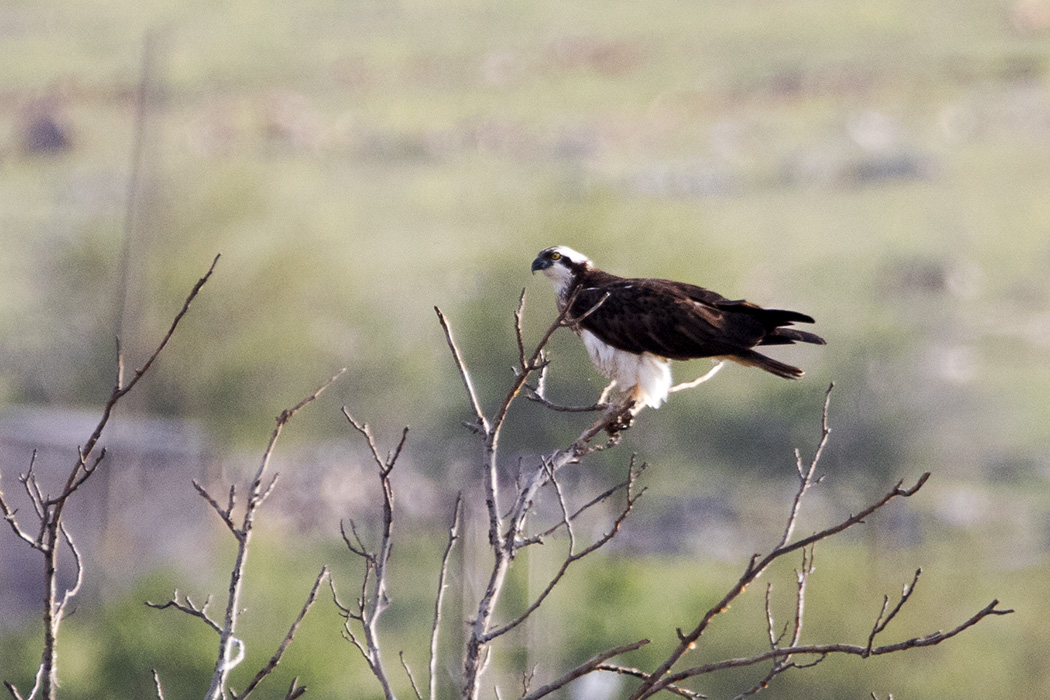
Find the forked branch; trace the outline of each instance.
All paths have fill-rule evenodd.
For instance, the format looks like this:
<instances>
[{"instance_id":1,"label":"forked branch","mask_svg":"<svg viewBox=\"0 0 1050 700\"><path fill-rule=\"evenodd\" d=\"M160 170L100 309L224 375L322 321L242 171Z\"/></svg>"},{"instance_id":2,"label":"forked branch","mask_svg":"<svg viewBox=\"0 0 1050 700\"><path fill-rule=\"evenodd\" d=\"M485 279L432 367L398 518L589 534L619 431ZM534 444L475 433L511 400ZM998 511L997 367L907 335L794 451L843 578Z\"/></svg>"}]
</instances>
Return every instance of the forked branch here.
<instances>
[{"instance_id":1,"label":"forked branch","mask_svg":"<svg viewBox=\"0 0 1050 700\"><path fill-rule=\"evenodd\" d=\"M382 528L377 551L369 550L358 533L354 521L350 521L354 542L346 535L345 527L341 526L344 541L350 551L363 560L365 567L359 594L354 604L343 603L339 598L334 582L330 580L333 601L344 620L343 634L359 651L383 689L384 697L392 700L394 695L388 675L383 664L377 627L379 619L389 605L387 571L393 544L394 506L394 491L390 477L407 441L408 427L403 429L399 442L385 457L381 453L368 425L357 421L344 406L343 414L351 426L364 437L378 472L383 497L382 516ZM360 627L360 637L354 627Z\"/></svg>"},{"instance_id":2,"label":"forked branch","mask_svg":"<svg viewBox=\"0 0 1050 700\"><path fill-rule=\"evenodd\" d=\"M481 469L491 566L476 606L471 609L463 663L462 699L473 700L481 696L482 678L496 640L525 623L564 580L567 568L611 541L636 502L634 459L625 481L574 507L559 477L561 470L595 451L617 445L619 429L634 415L629 400L578 408L555 405L546 398L542 383L549 359L544 348L555 330L581 322L594 308L574 319L562 311L530 353L522 329L524 293L514 316L518 358L511 384L492 414L484 412L465 360L444 314L435 309L476 420L470 426L482 439ZM830 434L828 414L833 385L828 387L821 416L821 434L812 458L805 464L799 452L794 456L797 481L782 533L768 552L750 558L737 580L717 603L701 614L691 629L677 630L677 645L653 671L613 663L611 659L647 644L647 639L609 649L539 687L532 688L533 672L523 673L521 696L526 700L537 700L592 672L613 672L639 681L630 698L648 698L664 692L686 698L701 698L703 694L682 685L696 677L728 669L770 664L762 676L738 697L756 695L784 672L814 666L831 654L874 656L942 643L990 616L1010 614L995 601L955 628L892 643L877 644L889 624L901 615L918 582L918 572L892 607L887 596L864 644L806 644L803 639L807 587L814 570L815 544L862 523L895 499L914 496L931 476L926 472L908 487L900 480L881 497L833 525L803 537L795 537L804 496L822 480L816 471ZM683 657L697 646L704 632L776 561L793 553L801 553L801 566L795 570L792 613L779 626L773 615L773 586L766 586L766 649L753 655L682 668ZM519 478L507 484L499 455L500 436L512 405L524 388L538 402L558 411L604 410L604 414L567 447L539 457L535 464L519 465ZM568 549L538 594L521 611L498 624L497 608L512 564L520 550L564 533ZM378 657L378 644L368 641L368 622L385 603L374 592L385 589L385 575L377 572L386 555L368 550L351 522L353 537L343 534L349 548L366 560L366 575L356 609L336 601L346 618L364 626L364 642L348 632L391 697ZM627 497L606 531L588 544L580 544L578 516L622 491ZM435 697L435 664L442 595L449 554L458 535L459 507L458 501L439 575L438 594L431 634L429 700ZM548 484L561 516L556 523L529 533L528 522L535 515L535 504ZM392 463L382 458L365 426L350 420L367 439L382 479L387 479ZM676 392L698 385L718 371L719 365L697 380L673 387ZM417 698L424 697L402 655L402 662ZM602 444L594 438L607 431L610 438ZM527 382L533 372L541 376L533 386ZM400 446L390 454L395 459ZM390 529L384 524L384 539Z\"/></svg>"},{"instance_id":3,"label":"forked branch","mask_svg":"<svg viewBox=\"0 0 1050 700\"><path fill-rule=\"evenodd\" d=\"M57 496L45 496L33 470L33 459L27 472L20 479L32 503L37 520L37 528L22 527L17 520L15 511L0 487L0 511L17 537L42 554L45 586L43 619L44 623L43 656L30 697L39 697L49 700L55 699L57 684L57 634L70 602L78 593L83 580L83 559L63 521L64 509L68 501L97 470L106 455L105 449L96 448L118 404L149 371L169 342L195 299L214 271L219 259L217 254L204 276L199 279L187 296L168 329L146 361L133 374L129 381L125 381L125 361L118 337L116 341L116 378L110 394L102 407L100 419L84 444L78 448L76 458ZM73 553L75 582L59 596L58 589L58 552L63 541ZM21 696L13 684L7 683L8 690L16 698Z\"/></svg>"},{"instance_id":4,"label":"forked branch","mask_svg":"<svg viewBox=\"0 0 1050 700\"><path fill-rule=\"evenodd\" d=\"M299 616L275 654L239 696L227 690L229 672L243 660L245 653L245 643L235 635L242 607L241 600L248 556L256 517L261 506L272 492L278 476L268 477L268 469L278 440L286 424L303 408L316 399L344 373L344 368L292 407L284 410L277 417L275 426L256 472L249 484L243 515L238 523L233 517L236 489L231 484L226 507L220 506L215 498L199 483L193 482L198 493L218 515L237 542L237 550L233 567L230 574L225 615L221 624L206 614L211 598L202 606L196 606L187 598L185 603L179 603L177 590L170 602L161 605L146 603L151 607L162 609L173 608L202 620L219 635L219 648L211 681L206 698L210 700L221 700L228 695L244 699L266 677L275 669L300 624L316 598L317 591L327 574L327 569L322 569Z\"/></svg>"},{"instance_id":5,"label":"forked branch","mask_svg":"<svg viewBox=\"0 0 1050 700\"><path fill-rule=\"evenodd\" d=\"M635 496L630 493L634 471L633 464L628 482L628 504L607 534L580 552L575 552L573 538L570 534L570 552L545 589L523 614L500 626L494 624L494 615L509 569L519 549L540 540L526 533L526 522L540 489L553 481L556 494L561 494L556 481L557 473L567 465L575 463L591 452L617 444L616 429L630 413L631 406L625 401L605 408L601 418L582 432L571 445L541 458L512 489L502 487L499 476L499 441L509 410L533 373L540 372L540 382L530 392L542 399L543 371L548 364L545 347L556 330L578 324L605 302L604 297L582 314L573 318L568 313L579 290L575 290L559 314L547 328L531 352L527 352L522 325L524 292L514 316L519 360L510 386L492 416L486 415L480 405L469 370L455 341L449 323L440 309L435 309L457 368L465 386L483 442L482 470L490 545L493 561L486 585L469 624L464 665L463 698L476 698L489 643L531 616L562 578L567 568L574 562L592 553L615 535L634 502ZM562 528L571 534L571 519L562 499L563 520L554 530ZM599 434L608 431L611 439L604 444L591 444ZM512 504L506 511L500 503L508 497L512 498ZM615 490L600 499L608 498Z\"/></svg>"},{"instance_id":6,"label":"forked branch","mask_svg":"<svg viewBox=\"0 0 1050 700\"><path fill-rule=\"evenodd\" d=\"M330 575L326 565L321 570L317 577L299 614L292 624L276 650L267 663L257 673L242 692L231 694L234 699L241 700L247 698L254 689L271 673L277 668L285 652L292 642L304 619L316 600L323 580ZM299 692L295 694L296 687L293 680L293 688L286 697L297 697L305 691L305 687L299 688Z\"/></svg>"},{"instance_id":7,"label":"forked branch","mask_svg":"<svg viewBox=\"0 0 1050 700\"><path fill-rule=\"evenodd\" d=\"M994 601L971 618L949 632L938 632L892 644L875 646L875 639L898 614L913 594L919 575L918 571L910 586L905 586L897 604L889 612L887 598L864 646L844 644L804 645L800 643L803 620L806 585L812 571L814 545L861 523L897 498L912 496L923 487L931 474L925 473L910 487L903 487L903 480L893 486L885 495L834 525L800 539L791 541L804 494L821 479L815 476L815 471L830 432L828 425L828 407L833 384L825 396L820 439L812 461L805 468L796 451L796 468L799 480L783 535L768 554L752 556L740 577L719 602L707 610L696 626L687 632L678 629L679 644L654 672L643 674L643 681L631 696L632 700L647 698L693 677L726 669L752 665L772 660L773 666L764 678L739 698L759 692L776 676L791 668L801 668L815 664L831 653L845 653L866 657L941 643L991 615L1005 615L1013 611L998 609L998 601ZM770 642L769 651L744 658L732 659L673 672L673 668L686 653L695 648L700 638L717 616L722 615L741 594L777 560L800 549L803 553L802 567L797 572L796 604L794 618L778 636L775 632L769 601L771 589L767 588L767 631ZM798 664L790 660L798 655L812 658L808 664ZM787 634L788 644L781 644Z\"/></svg>"}]
</instances>

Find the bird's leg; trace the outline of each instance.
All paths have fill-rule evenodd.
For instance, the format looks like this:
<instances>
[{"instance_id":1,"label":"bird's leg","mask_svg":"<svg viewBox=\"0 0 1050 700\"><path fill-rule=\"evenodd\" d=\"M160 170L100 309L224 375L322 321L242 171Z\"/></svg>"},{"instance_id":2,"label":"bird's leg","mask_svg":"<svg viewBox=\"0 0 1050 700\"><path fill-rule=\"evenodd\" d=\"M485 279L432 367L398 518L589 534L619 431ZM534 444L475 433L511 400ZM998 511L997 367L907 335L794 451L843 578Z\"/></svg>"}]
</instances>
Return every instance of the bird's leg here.
<instances>
[{"instance_id":1,"label":"bird's leg","mask_svg":"<svg viewBox=\"0 0 1050 700\"><path fill-rule=\"evenodd\" d=\"M683 390L693 388L705 382L713 377L725 364L726 360L719 360L708 372L694 380L676 385L667 390L669 394Z\"/></svg>"},{"instance_id":2,"label":"bird's leg","mask_svg":"<svg viewBox=\"0 0 1050 700\"><path fill-rule=\"evenodd\" d=\"M596 405L607 403L610 395L612 391L616 386L617 384L615 380L613 380L603 389L597 401L596 400Z\"/></svg>"}]
</instances>

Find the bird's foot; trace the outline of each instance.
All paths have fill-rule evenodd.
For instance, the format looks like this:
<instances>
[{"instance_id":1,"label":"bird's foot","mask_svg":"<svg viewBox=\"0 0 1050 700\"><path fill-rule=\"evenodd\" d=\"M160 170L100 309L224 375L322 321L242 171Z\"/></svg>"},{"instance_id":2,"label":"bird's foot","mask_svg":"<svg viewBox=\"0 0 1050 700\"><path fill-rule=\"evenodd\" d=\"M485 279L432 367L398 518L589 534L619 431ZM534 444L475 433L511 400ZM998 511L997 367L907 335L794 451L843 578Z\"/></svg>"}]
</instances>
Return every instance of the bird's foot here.
<instances>
[{"instance_id":1,"label":"bird's foot","mask_svg":"<svg viewBox=\"0 0 1050 700\"><path fill-rule=\"evenodd\" d=\"M614 405L607 414L606 418L605 429L609 436L614 438L618 437L620 433L630 428L633 424L634 418L637 413L635 409L636 403L633 399L628 401Z\"/></svg>"}]
</instances>

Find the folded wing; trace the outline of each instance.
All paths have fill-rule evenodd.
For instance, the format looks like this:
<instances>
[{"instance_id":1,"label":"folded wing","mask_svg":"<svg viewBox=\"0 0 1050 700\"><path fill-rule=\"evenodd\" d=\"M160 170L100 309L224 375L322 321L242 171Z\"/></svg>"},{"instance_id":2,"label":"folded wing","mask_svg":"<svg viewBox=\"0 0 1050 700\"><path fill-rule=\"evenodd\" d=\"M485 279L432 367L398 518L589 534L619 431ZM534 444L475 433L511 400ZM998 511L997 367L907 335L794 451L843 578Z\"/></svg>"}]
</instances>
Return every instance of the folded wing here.
<instances>
[{"instance_id":1,"label":"folded wing","mask_svg":"<svg viewBox=\"0 0 1050 700\"><path fill-rule=\"evenodd\" d=\"M645 352L675 360L684 360L707 357L722 357L788 377L802 376L800 370L768 358L750 349L759 345L781 345L799 342L824 344L824 340L815 334L790 327L794 323L813 323L812 317L793 311L765 309L744 300L730 300L702 287L660 279L625 279L602 273L595 279L588 280L580 288L573 301L570 316L580 319L579 325L613 347L636 354Z\"/></svg>"}]
</instances>

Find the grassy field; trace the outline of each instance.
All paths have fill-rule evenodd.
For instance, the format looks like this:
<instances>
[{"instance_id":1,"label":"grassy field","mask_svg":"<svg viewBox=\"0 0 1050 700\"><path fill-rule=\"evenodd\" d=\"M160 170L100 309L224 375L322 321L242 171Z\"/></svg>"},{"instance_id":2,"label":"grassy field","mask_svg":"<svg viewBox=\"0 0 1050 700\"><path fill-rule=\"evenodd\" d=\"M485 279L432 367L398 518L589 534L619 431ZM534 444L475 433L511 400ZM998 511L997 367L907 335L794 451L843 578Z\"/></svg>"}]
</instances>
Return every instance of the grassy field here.
<instances>
[{"instance_id":1,"label":"grassy field","mask_svg":"<svg viewBox=\"0 0 1050 700\"><path fill-rule=\"evenodd\" d=\"M553 314L550 290L527 271L536 250L560 242L581 250L614 273L690 280L732 296L810 312L830 345L777 354L808 369L803 383L787 385L736 367L644 418L624 443L661 468L649 487L665 505L684 492L732 500L740 492L774 500L791 467L791 448L813 446L824 388L834 379L831 443L824 464L833 497L844 500L932 470L930 504L920 507L926 544L901 558L931 560L928 621L933 626L997 595L1024 612L914 661L901 686L887 687L888 672L838 666L799 675L780 691L818 697L1027 696L1050 683L1046 664L1032 655L1050 613L1037 591L1046 575L1050 418L1050 197L1050 61L1046 2L756 2L552 3L429 2L163 3L147 2L24 3L0 11L0 404L95 405L109 390L117 328L133 360L144 355L216 253L223 255L215 278L132 409L201 421L222 451L256 450L278 411L345 365L349 375L288 438L301 444L346 437L339 404L379 426L413 425L418 454L456 452L467 408L432 309L437 304L450 316L488 403L500 393L515 355L511 316L522 288L528 291L526 326L534 336ZM602 386L573 337L556 338L551 391L568 403L588 402ZM530 411L506 438L510 452L543 450L578 429ZM885 573L861 543L851 543L829 568L880 567L860 585L877 598L909 579L912 563ZM624 599L646 600L645 574L676 581L692 563L674 560L633 563ZM68 138L52 151L33 146L27 131L48 120ZM852 595L834 587L827 592L828 625L850 613L834 603ZM69 670L68 696L91 696L84 671ZM577 652L589 644L582 634L563 643ZM686 365L675 370L682 380L703 369ZM100 613L110 626L127 610Z\"/></svg>"}]
</instances>

